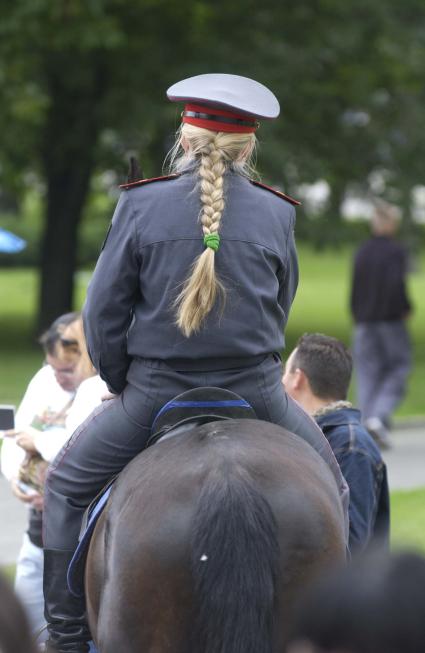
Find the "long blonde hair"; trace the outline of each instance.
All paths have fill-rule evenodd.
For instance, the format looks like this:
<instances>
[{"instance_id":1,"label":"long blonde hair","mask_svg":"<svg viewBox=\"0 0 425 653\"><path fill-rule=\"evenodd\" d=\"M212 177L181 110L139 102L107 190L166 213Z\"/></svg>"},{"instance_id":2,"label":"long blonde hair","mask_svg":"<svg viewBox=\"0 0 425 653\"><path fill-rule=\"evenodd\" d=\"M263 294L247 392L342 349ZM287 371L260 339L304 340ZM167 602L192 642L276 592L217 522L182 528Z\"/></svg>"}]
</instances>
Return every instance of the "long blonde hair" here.
<instances>
[{"instance_id":1,"label":"long blonde hair","mask_svg":"<svg viewBox=\"0 0 425 653\"><path fill-rule=\"evenodd\" d=\"M180 131L174 154L181 144L186 152L177 159L174 155L173 168L177 172L194 160L198 163L198 169L202 207L200 217L204 237L214 234L218 234L225 203L223 191L223 179L226 169L230 167L245 175L251 168L251 162L256 146L256 137L253 133L216 132L184 123ZM217 276L215 270L215 250L207 246L204 251L194 262L189 276L184 283L181 291L173 304L177 309L176 324L186 337L198 332L204 320L213 307L219 296L224 306L226 291L224 286Z\"/></svg>"}]
</instances>

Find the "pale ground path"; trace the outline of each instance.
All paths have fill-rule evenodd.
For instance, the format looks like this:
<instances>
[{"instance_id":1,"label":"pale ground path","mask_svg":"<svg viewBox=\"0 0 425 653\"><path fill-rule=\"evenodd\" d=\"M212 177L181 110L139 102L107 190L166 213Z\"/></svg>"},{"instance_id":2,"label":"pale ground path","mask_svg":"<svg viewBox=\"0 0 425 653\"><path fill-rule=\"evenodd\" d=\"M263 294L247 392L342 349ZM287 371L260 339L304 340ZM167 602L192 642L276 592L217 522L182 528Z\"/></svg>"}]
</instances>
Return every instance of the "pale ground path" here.
<instances>
[{"instance_id":1,"label":"pale ground path","mask_svg":"<svg viewBox=\"0 0 425 653\"><path fill-rule=\"evenodd\" d=\"M415 424L407 424L400 428L392 434L392 438L393 446L390 450L382 452L383 457L387 465L390 489L412 489L418 487L425 487L425 423L418 422Z\"/></svg>"},{"instance_id":2,"label":"pale ground path","mask_svg":"<svg viewBox=\"0 0 425 653\"><path fill-rule=\"evenodd\" d=\"M425 422L419 423L405 424L392 434L394 446L391 450L383 453L384 458L388 468L388 474L391 489L411 489L417 487L425 487ZM22 536L26 527L27 517L27 512L25 507L11 495L8 484L4 478L0 476L0 566L14 563L20 547Z\"/></svg>"}]
</instances>

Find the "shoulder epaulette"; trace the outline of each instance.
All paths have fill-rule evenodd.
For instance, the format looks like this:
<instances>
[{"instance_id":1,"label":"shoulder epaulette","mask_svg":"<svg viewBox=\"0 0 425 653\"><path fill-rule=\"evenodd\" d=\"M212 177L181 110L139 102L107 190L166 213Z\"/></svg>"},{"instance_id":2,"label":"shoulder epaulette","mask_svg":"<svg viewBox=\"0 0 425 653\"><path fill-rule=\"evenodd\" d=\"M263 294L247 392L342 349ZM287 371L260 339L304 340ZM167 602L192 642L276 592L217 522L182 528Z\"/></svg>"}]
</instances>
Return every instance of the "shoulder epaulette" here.
<instances>
[{"instance_id":1,"label":"shoulder epaulette","mask_svg":"<svg viewBox=\"0 0 425 653\"><path fill-rule=\"evenodd\" d=\"M301 205L301 202L287 195L282 192L275 189L271 187L254 180L250 180L250 182L254 185L267 190L269 191L288 202L296 206Z\"/></svg>"},{"instance_id":2,"label":"shoulder epaulette","mask_svg":"<svg viewBox=\"0 0 425 653\"><path fill-rule=\"evenodd\" d=\"M129 190L133 188L151 183L160 181L164 181L177 178L181 175L178 174L173 174L154 178L142 179L127 183L122 184L118 187L123 190Z\"/></svg>"}]
</instances>

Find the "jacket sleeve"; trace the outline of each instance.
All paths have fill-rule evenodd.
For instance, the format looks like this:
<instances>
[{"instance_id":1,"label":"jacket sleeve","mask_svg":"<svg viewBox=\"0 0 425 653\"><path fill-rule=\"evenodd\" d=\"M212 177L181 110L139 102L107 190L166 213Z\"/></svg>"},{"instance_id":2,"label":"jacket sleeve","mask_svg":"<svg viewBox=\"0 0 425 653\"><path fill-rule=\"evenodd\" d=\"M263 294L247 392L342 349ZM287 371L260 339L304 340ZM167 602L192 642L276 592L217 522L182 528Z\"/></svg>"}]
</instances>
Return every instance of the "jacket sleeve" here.
<instances>
[{"instance_id":1,"label":"jacket sleeve","mask_svg":"<svg viewBox=\"0 0 425 653\"><path fill-rule=\"evenodd\" d=\"M375 524L377 515L379 496L379 471L371 457L364 451L348 448L343 451L335 451L335 455L350 489L349 517L350 521L349 540L350 550L354 553L360 553L366 550L371 540L375 535Z\"/></svg>"},{"instance_id":2,"label":"jacket sleeve","mask_svg":"<svg viewBox=\"0 0 425 653\"><path fill-rule=\"evenodd\" d=\"M140 262L138 252L135 215L128 192L123 192L118 203L98 261L88 288L86 301L83 311L84 328L88 351L94 366L111 391L119 393L124 389L130 359L127 353L127 332L132 320L133 309L139 294L139 276Z\"/></svg>"},{"instance_id":3,"label":"jacket sleeve","mask_svg":"<svg viewBox=\"0 0 425 653\"><path fill-rule=\"evenodd\" d=\"M285 265L282 271L282 275L279 281L279 293L278 300L280 305L285 313L287 319L289 315L290 309L295 296L298 284L299 274L298 260L295 242L294 232L295 224L295 210L291 207L291 214L290 223L287 236L285 258Z\"/></svg>"}]
</instances>

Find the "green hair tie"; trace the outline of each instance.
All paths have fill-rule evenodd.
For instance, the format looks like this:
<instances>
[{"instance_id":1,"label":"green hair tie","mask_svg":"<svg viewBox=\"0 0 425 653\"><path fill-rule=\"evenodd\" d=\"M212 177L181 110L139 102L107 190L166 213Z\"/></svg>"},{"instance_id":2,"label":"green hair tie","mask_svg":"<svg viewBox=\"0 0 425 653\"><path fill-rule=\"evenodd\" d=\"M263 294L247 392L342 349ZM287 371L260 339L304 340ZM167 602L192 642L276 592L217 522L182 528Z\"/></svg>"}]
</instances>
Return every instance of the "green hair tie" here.
<instances>
[{"instance_id":1,"label":"green hair tie","mask_svg":"<svg viewBox=\"0 0 425 653\"><path fill-rule=\"evenodd\" d=\"M213 234L208 234L204 235L204 240L203 238L204 244L205 246L210 248L215 251L219 250L220 241L220 237L218 233L211 233Z\"/></svg>"}]
</instances>

